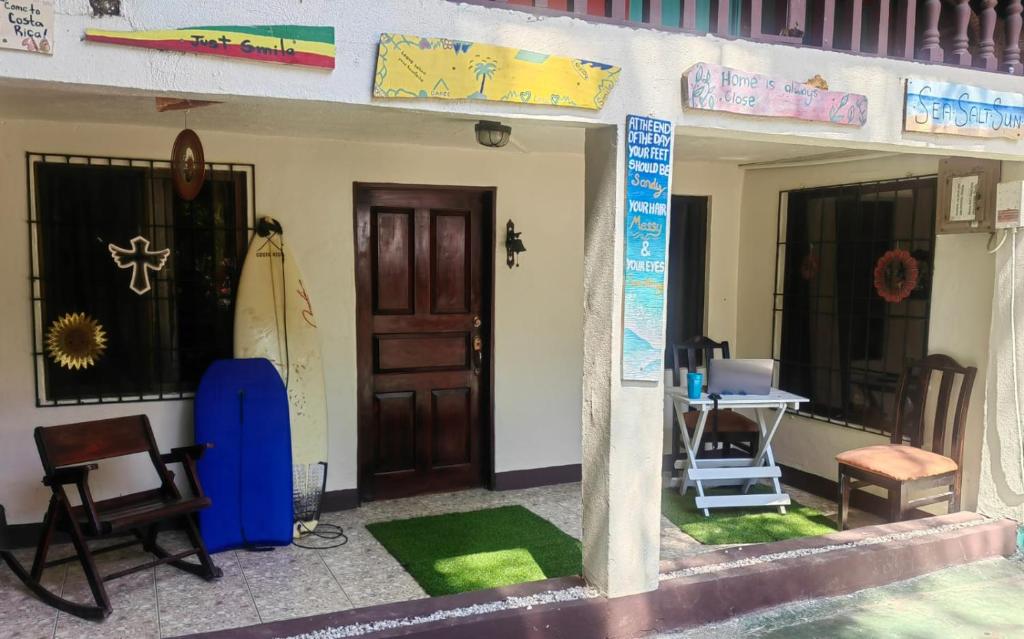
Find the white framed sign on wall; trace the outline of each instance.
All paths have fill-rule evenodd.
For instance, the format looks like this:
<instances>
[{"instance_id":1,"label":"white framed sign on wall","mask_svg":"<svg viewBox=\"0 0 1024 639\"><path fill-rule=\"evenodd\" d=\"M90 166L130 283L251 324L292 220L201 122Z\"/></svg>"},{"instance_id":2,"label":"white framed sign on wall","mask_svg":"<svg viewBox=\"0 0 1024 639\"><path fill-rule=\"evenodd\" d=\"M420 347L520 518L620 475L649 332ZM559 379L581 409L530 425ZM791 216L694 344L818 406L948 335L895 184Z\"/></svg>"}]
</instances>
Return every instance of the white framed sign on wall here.
<instances>
[{"instance_id":1,"label":"white framed sign on wall","mask_svg":"<svg viewBox=\"0 0 1024 639\"><path fill-rule=\"evenodd\" d=\"M18 50L51 55L53 48L53 35L54 13L52 0L8 0L3 3L3 10L0 14L0 48Z\"/></svg>"}]
</instances>

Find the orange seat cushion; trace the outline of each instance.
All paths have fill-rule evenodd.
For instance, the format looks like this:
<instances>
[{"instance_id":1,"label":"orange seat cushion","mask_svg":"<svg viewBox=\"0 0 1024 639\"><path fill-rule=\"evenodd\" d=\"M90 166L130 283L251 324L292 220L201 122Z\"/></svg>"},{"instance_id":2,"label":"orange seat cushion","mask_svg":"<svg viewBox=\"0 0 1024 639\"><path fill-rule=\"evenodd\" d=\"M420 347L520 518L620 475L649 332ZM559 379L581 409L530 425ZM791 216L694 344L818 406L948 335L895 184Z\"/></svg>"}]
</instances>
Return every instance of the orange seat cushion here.
<instances>
[{"instance_id":1,"label":"orange seat cushion","mask_svg":"<svg viewBox=\"0 0 1024 639\"><path fill-rule=\"evenodd\" d=\"M956 471L958 467L955 461L947 457L925 450L906 445L888 444L865 447L844 452L836 456L836 460L840 463L900 481L907 481L930 477Z\"/></svg>"},{"instance_id":2,"label":"orange seat cushion","mask_svg":"<svg viewBox=\"0 0 1024 639\"><path fill-rule=\"evenodd\" d=\"M759 428L756 422L740 414L730 410L718 410L718 433L759 433ZM699 411L690 411L684 414L684 421L690 433L695 431L700 415ZM705 426L705 432L711 433L715 411L711 410L709 414Z\"/></svg>"}]
</instances>

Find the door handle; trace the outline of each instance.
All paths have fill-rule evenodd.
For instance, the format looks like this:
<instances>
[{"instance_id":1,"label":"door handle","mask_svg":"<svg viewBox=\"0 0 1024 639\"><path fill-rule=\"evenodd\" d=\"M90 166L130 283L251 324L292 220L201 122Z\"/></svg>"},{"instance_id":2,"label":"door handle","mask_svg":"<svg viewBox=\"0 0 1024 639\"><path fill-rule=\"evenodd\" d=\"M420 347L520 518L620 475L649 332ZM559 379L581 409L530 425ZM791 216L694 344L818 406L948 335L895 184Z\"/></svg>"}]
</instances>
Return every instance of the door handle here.
<instances>
[{"instance_id":1,"label":"door handle","mask_svg":"<svg viewBox=\"0 0 1024 639\"><path fill-rule=\"evenodd\" d=\"M479 316L475 316L473 320L474 333L472 342L473 354L473 370L475 375L479 376L481 372L483 362L482 339L480 334L481 320Z\"/></svg>"}]
</instances>

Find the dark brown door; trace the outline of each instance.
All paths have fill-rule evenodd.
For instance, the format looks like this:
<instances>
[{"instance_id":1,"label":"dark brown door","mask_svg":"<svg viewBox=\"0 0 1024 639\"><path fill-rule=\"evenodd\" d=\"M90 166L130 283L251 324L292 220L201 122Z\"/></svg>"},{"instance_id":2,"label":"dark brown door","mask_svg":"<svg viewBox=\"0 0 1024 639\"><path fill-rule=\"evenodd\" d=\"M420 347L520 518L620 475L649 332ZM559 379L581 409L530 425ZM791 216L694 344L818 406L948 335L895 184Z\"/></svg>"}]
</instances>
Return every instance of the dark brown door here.
<instances>
[{"instance_id":1,"label":"dark brown door","mask_svg":"<svg viewBox=\"0 0 1024 639\"><path fill-rule=\"evenodd\" d=\"M490 192L464 189L356 185L356 237L360 492L364 499L388 498L478 486L482 483L483 419L488 376L486 351L489 299L484 290L490 260L484 233L490 228Z\"/></svg>"}]
</instances>

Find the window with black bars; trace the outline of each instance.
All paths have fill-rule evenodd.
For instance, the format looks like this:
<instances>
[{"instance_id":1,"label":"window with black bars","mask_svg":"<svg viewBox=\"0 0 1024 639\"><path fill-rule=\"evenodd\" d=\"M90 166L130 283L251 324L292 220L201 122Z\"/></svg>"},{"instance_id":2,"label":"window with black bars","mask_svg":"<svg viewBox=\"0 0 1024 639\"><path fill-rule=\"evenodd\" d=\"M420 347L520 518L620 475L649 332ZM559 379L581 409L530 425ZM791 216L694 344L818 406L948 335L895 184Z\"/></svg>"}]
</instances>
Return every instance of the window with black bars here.
<instances>
[{"instance_id":1,"label":"window with black bars","mask_svg":"<svg viewBox=\"0 0 1024 639\"><path fill-rule=\"evenodd\" d=\"M780 194L773 324L773 355L776 361L779 388L810 398L798 413L815 419L881 433L889 432L893 421L898 380L906 364L927 354L931 275L935 246L936 177L920 177L788 191ZM881 290L876 284L878 262L892 250L917 268L916 285L906 285L900 295L882 295L894 281L911 282L911 278L881 279Z\"/></svg>"},{"instance_id":2,"label":"window with black bars","mask_svg":"<svg viewBox=\"0 0 1024 639\"><path fill-rule=\"evenodd\" d=\"M36 396L37 406L178 399L192 396L206 367L215 359L232 357L234 299L254 213L254 169L253 165L207 163L205 185L193 201L182 200L173 189L168 161L28 153L27 160L32 307ZM104 340L96 341L96 329L102 330ZM166 248L166 259L160 267L161 254Z\"/></svg>"}]
</instances>

